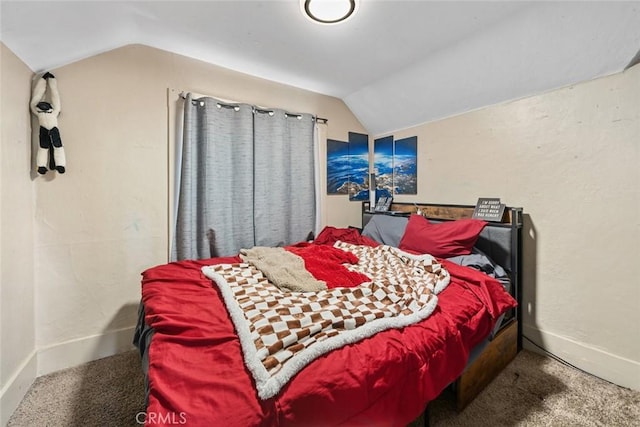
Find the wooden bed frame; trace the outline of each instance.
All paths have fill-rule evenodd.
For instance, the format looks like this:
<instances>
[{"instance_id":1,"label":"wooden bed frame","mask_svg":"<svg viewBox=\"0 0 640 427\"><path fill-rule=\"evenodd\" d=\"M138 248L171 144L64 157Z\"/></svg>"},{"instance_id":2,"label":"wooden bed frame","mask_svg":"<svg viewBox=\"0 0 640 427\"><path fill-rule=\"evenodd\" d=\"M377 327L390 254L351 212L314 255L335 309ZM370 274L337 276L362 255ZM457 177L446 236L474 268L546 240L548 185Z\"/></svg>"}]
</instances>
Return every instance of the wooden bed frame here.
<instances>
[{"instance_id":1,"label":"wooden bed frame","mask_svg":"<svg viewBox=\"0 0 640 427\"><path fill-rule=\"evenodd\" d=\"M512 294L517 301L519 305L513 312L508 314L495 336L469 366L464 371L453 385L456 397L456 406L458 411L463 410L517 355L522 348L521 313L520 307L522 291L521 276L521 268L522 240L521 236L523 209L519 208L506 207L501 222L490 222L487 227L506 227L511 229L511 240L509 250L511 269ZM407 216L420 210L423 216L431 220L446 221L467 218L472 218L475 205L457 205L422 203L392 203L388 212L371 212L369 202L362 202L363 227L371 216L381 214L399 216ZM425 423L429 419L425 413Z\"/></svg>"}]
</instances>

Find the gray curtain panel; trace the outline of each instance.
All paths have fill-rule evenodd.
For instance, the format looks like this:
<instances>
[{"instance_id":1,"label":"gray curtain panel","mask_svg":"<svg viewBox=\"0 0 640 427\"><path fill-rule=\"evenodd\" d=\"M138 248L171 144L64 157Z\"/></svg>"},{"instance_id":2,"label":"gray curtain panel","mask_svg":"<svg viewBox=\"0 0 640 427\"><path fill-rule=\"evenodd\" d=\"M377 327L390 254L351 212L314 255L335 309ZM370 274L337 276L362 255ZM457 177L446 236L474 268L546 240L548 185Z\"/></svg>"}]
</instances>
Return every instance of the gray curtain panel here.
<instances>
[{"instance_id":1,"label":"gray curtain panel","mask_svg":"<svg viewBox=\"0 0 640 427\"><path fill-rule=\"evenodd\" d=\"M253 109L251 105L241 104L229 107L212 98L201 98L195 101L188 95L185 101L181 173L174 247L175 260L210 258L212 254L220 256L237 254L241 247L252 247L254 242L253 223Z\"/></svg>"},{"instance_id":2,"label":"gray curtain panel","mask_svg":"<svg viewBox=\"0 0 640 427\"><path fill-rule=\"evenodd\" d=\"M276 109L270 113L256 112L254 119L254 148L255 160L254 205L255 245L260 246L282 246L304 240L315 228L315 217L314 122L310 114L291 115L282 110Z\"/></svg>"},{"instance_id":3,"label":"gray curtain panel","mask_svg":"<svg viewBox=\"0 0 640 427\"><path fill-rule=\"evenodd\" d=\"M311 115L289 116L282 110L275 110L270 114L247 104L228 104L209 97L194 100L189 93L185 99L181 163L178 167L180 175L176 228L172 248L172 260L195 259L236 255L242 247L286 245L302 240L315 228L315 201L313 147L313 119Z\"/></svg>"}]
</instances>

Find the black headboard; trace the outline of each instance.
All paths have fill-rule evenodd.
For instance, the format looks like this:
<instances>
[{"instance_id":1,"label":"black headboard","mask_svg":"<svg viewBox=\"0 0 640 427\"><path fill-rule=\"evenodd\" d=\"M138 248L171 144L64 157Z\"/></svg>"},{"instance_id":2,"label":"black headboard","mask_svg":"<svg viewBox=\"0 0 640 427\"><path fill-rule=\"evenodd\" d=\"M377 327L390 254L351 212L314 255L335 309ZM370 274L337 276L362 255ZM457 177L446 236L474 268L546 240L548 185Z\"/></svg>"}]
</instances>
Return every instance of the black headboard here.
<instances>
[{"instance_id":1,"label":"black headboard","mask_svg":"<svg viewBox=\"0 0 640 427\"><path fill-rule=\"evenodd\" d=\"M482 231L475 246L490 257L494 261L506 269L510 276L512 285L512 292L520 307L522 291L521 277L523 209L522 208L506 207L501 222L489 222ZM421 203L393 203L388 212L373 212L369 210L369 202L364 202L362 206L362 227L364 227L374 215L381 216L376 223L380 222L385 230L380 231L395 233L389 237L399 241L402 231L392 230L396 227L387 228L384 223L394 223L399 224L404 222L405 227L409 216L419 209L424 217L433 222L441 222L472 217L476 205L460 205ZM518 321L518 348L521 349L521 311L519 307L515 311L515 317ZM399 230L405 230L400 225Z\"/></svg>"}]
</instances>

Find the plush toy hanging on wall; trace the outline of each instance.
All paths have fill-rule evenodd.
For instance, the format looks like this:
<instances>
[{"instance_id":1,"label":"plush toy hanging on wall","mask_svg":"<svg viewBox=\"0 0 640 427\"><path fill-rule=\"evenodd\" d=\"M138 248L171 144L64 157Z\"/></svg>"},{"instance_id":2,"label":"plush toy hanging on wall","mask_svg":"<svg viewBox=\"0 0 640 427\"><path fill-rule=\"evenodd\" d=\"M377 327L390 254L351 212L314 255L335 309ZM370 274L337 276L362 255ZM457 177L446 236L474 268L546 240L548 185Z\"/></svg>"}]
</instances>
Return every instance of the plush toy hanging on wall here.
<instances>
[{"instance_id":1,"label":"plush toy hanging on wall","mask_svg":"<svg viewBox=\"0 0 640 427\"><path fill-rule=\"evenodd\" d=\"M46 72L37 82L34 89L30 105L32 113L37 116L39 124L39 143L36 158L37 172L44 175L47 171L47 162L48 160L50 170L56 170L60 173L64 173L66 166L66 158L59 131L57 118L60 112L60 99L57 86L57 82L53 74ZM47 84L49 88L51 102L46 102L46 96Z\"/></svg>"}]
</instances>

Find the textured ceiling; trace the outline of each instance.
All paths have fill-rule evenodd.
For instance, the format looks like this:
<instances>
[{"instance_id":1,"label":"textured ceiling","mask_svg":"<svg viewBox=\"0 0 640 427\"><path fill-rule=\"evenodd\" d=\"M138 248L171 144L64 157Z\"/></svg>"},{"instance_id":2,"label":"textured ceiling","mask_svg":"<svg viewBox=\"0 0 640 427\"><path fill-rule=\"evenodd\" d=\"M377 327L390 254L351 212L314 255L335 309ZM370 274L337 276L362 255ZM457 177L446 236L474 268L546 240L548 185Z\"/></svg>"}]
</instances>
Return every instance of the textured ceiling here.
<instances>
[{"instance_id":1,"label":"textured ceiling","mask_svg":"<svg viewBox=\"0 0 640 427\"><path fill-rule=\"evenodd\" d=\"M0 2L0 32L3 43L36 72L50 69L128 44L139 43L184 55L249 74L340 98L346 103L370 134L377 136L425 122L622 71L640 51L640 2L524 2L363 0L356 16L344 24L325 26L313 24L300 14L299 0L249 1L152 1L142 2L92 1L4 1Z\"/></svg>"}]
</instances>

